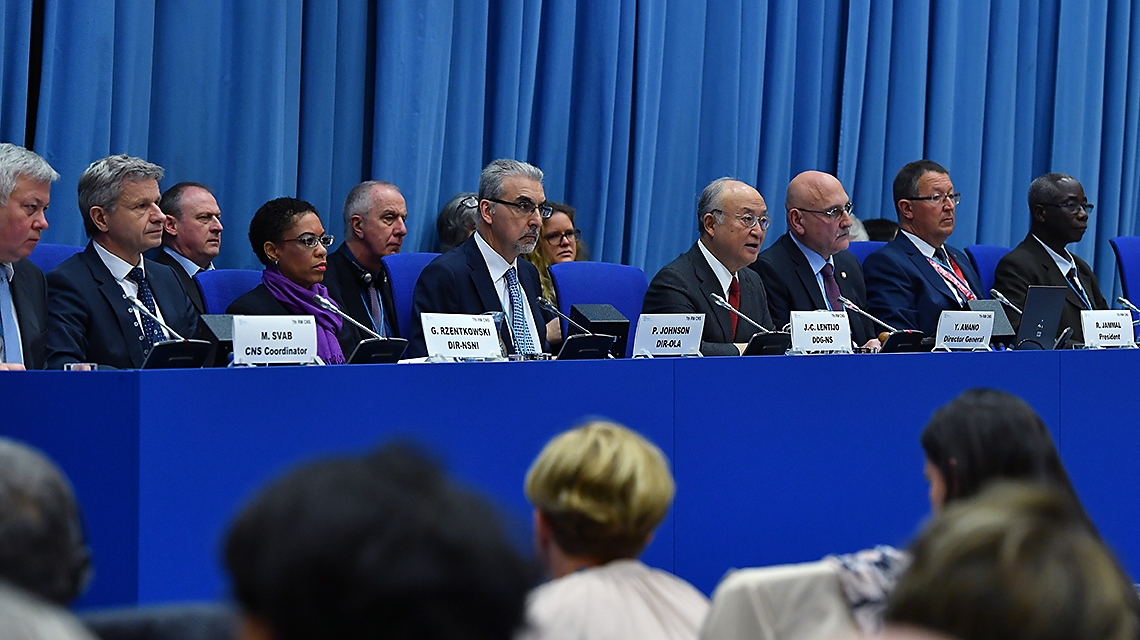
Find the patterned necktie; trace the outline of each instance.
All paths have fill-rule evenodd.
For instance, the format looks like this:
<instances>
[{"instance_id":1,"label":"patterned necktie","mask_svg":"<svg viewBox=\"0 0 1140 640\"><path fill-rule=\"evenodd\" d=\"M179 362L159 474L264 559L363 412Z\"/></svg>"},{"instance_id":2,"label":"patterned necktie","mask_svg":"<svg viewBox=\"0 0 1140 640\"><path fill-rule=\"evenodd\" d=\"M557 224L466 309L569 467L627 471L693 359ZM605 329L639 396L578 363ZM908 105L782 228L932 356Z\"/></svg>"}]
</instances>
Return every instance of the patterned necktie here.
<instances>
[{"instance_id":1,"label":"patterned necktie","mask_svg":"<svg viewBox=\"0 0 1140 640\"><path fill-rule=\"evenodd\" d=\"M138 288L138 293L137 297L152 314L157 315L157 311L154 298L150 287L140 267L135 267L125 277L136 284ZM145 342L144 353L148 353L155 344L163 340L164 336L158 324L151 318L140 312L139 317L143 331L143 338Z\"/></svg>"},{"instance_id":2,"label":"patterned necktie","mask_svg":"<svg viewBox=\"0 0 1140 640\"><path fill-rule=\"evenodd\" d=\"M740 307L740 291L739 282L736 276L733 276L728 289L728 302L733 308L739 311ZM738 318L737 314L730 314L733 338L735 336L738 322Z\"/></svg>"},{"instance_id":3,"label":"patterned necktie","mask_svg":"<svg viewBox=\"0 0 1140 640\"><path fill-rule=\"evenodd\" d=\"M505 274L507 282L511 305L511 328L515 344L516 352L520 354L537 354L527 323L525 315L524 298L515 268L511 266Z\"/></svg>"},{"instance_id":4,"label":"patterned necktie","mask_svg":"<svg viewBox=\"0 0 1140 640\"><path fill-rule=\"evenodd\" d=\"M387 338L388 334L386 327L383 305L377 290L374 286L369 286L368 291L370 310L373 320L374 327L381 336Z\"/></svg>"},{"instance_id":5,"label":"patterned necktie","mask_svg":"<svg viewBox=\"0 0 1140 640\"><path fill-rule=\"evenodd\" d=\"M4 270L0 268L0 362L4 362L16 364L23 364L22 349L18 339L17 322L10 290L10 283Z\"/></svg>"},{"instance_id":6,"label":"patterned necktie","mask_svg":"<svg viewBox=\"0 0 1140 640\"><path fill-rule=\"evenodd\" d=\"M826 262L821 271L828 306L830 310L834 311L843 309L839 301L840 291L837 281L834 276L834 269L833 265Z\"/></svg>"}]
</instances>

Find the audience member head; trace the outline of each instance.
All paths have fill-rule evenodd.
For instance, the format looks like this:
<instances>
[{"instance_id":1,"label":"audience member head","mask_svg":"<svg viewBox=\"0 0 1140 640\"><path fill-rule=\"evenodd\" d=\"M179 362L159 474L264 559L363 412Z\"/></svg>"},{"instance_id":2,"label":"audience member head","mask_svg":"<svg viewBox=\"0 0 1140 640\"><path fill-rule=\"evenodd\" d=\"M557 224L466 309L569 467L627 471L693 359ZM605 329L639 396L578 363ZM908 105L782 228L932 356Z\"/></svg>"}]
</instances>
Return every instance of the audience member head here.
<instances>
[{"instance_id":1,"label":"audience member head","mask_svg":"<svg viewBox=\"0 0 1140 640\"><path fill-rule=\"evenodd\" d=\"M476 228L481 237L510 264L519 256L533 251L538 242L542 219L551 216L551 209L547 203L542 183L543 175L541 170L530 164L510 159L500 159L492 162L483 169L480 177L478 198L480 214Z\"/></svg>"},{"instance_id":2,"label":"audience member head","mask_svg":"<svg viewBox=\"0 0 1140 640\"><path fill-rule=\"evenodd\" d=\"M462 244L474 233L475 227L480 214L477 194L469 192L460 192L453 196L444 206L437 217L436 226L440 244L439 252L444 253Z\"/></svg>"},{"instance_id":3,"label":"audience member head","mask_svg":"<svg viewBox=\"0 0 1140 640\"><path fill-rule=\"evenodd\" d=\"M650 541L655 530L665 517L673 499L675 486L668 464L662 451L636 432L613 422L595 421L564 432L548 442L529 469L525 481L525 493L535 509L535 538L537 550L552 576L557 578L581 567L604 564L616 559L637 557Z\"/></svg>"},{"instance_id":4,"label":"audience member head","mask_svg":"<svg viewBox=\"0 0 1140 640\"><path fill-rule=\"evenodd\" d=\"M926 475L930 485L930 500L935 511L955 500L975 495L989 482L999 479L1022 480L1055 487L1076 499L1075 493L1047 428L1035 411L1023 400L1006 392L992 389L970 389L936 411L922 433L920 440L926 456Z\"/></svg>"},{"instance_id":5,"label":"audience member head","mask_svg":"<svg viewBox=\"0 0 1140 640\"><path fill-rule=\"evenodd\" d=\"M52 602L66 604L78 596L86 586L90 572L90 553L84 540L78 507L70 484L56 465L40 452L10 439L0 438L0 578Z\"/></svg>"},{"instance_id":6,"label":"audience member head","mask_svg":"<svg viewBox=\"0 0 1140 640\"><path fill-rule=\"evenodd\" d=\"M159 205L166 217L164 225L163 244L203 269L207 268L220 252L222 230L221 212L215 197L206 185L195 182L179 182L163 192Z\"/></svg>"},{"instance_id":7,"label":"audience member head","mask_svg":"<svg viewBox=\"0 0 1140 640\"><path fill-rule=\"evenodd\" d=\"M414 449L390 445L369 456L333 459L308 464L271 483L244 507L229 531L225 547L225 560L233 581L234 593L245 614L244 637L277 640L408 638L510 639L524 621L525 599L538 574L505 537L496 513L482 498L454 484Z\"/></svg>"},{"instance_id":8,"label":"audience member head","mask_svg":"<svg viewBox=\"0 0 1140 640\"><path fill-rule=\"evenodd\" d=\"M886 617L889 623L923 627L962 640L1133 640L1140 635L1137 594L1110 552L1087 525L1082 511L1066 492L1028 483L996 482L975 498L955 503L926 526L911 549L914 560L893 591Z\"/></svg>"},{"instance_id":9,"label":"audience member head","mask_svg":"<svg viewBox=\"0 0 1140 640\"><path fill-rule=\"evenodd\" d=\"M46 211L50 203L50 193L51 183L59 179L59 175L42 157L23 147L8 143L0 143L0 263L13 263L27 257L36 246L43 231L47 229Z\"/></svg>"},{"instance_id":10,"label":"audience member head","mask_svg":"<svg viewBox=\"0 0 1140 640\"><path fill-rule=\"evenodd\" d=\"M703 191L699 199L697 216L700 227L700 237L706 248L733 274L755 261L763 244L766 232L770 222L765 201L755 188L733 178L723 177L712 181Z\"/></svg>"},{"instance_id":11,"label":"audience member head","mask_svg":"<svg viewBox=\"0 0 1140 640\"><path fill-rule=\"evenodd\" d=\"M948 170L931 160L917 160L901 167L894 181L893 192L900 228L911 233L937 249L941 246L954 230L956 207L961 196L954 189Z\"/></svg>"},{"instance_id":12,"label":"audience member head","mask_svg":"<svg viewBox=\"0 0 1140 640\"><path fill-rule=\"evenodd\" d=\"M37 598L30 594L0 581L0 636L5 640L97 640L96 636L64 608Z\"/></svg>"},{"instance_id":13,"label":"audience member head","mask_svg":"<svg viewBox=\"0 0 1140 640\"><path fill-rule=\"evenodd\" d=\"M159 206L161 195L158 184L164 173L162 168L139 158L122 155L113 155L93 162L80 176L78 184L78 202L83 218L87 235L113 254L132 265L137 265L142 252L161 245L165 216Z\"/></svg>"},{"instance_id":14,"label":"audience member head","mask_svg":"<svg viewBox=\"0 0 1140 640\"><path fill-rule=\"evenodd\" d=\"M869 240L873 241L888 242L892 240L896 237L899 226L897 222L886 219L878 218L873 218L861 221L867 233Z\"/></svg>"},{"instance_id":15,"label":"audience member head","mask_svg":"<svg viewBox=\"0 0 1140 640\"><path fill-rule=\"evenodd\" d=\"M588 259L587 251L580 232L575 225L575 209L568 204L550 203L553 212L549 218L544 220L540 233L540 240L534 250L526 255L526 259L537 267L540 275L543 296L550 300L556 300L549 268L553 264Z\"/></svg>"},{"instance_id":16,"label":"audience member head","mask_svg":"<svg viewBox=\"0 0 1140 640\"><path fill-rule=\"evenodd\" d=\"M1063 252L1065 245L1080 241L1086 232L1089 218L1094 206L1089 203L1081 183L1069 175L1058 173L1047 173L1037 178L1031 183L1028 194L1028 200L1031 217L1030 231L1045 244L1059 253Z\"/></svg>"},{"instance_id":17,"label":"audience member head","mask_svg":"<svg viewBox=\"0 0 1140 640\"><path fill-rule=\"evenodd\" d=\"M398 253L407 233L406 220L408 215L405 198L393 183L381 181L366 181L355 186L347 196L344 206L344 217L345 241L356 260L369 271L374 273L380 270L382 257Z\"/></svg>"},{"instance_id":18,"label":"audience member head","mask_svg":"<svg viewBox=\"0 0 1140 640\"><path fill-rule=\"evenodd\" d=\"M326 265L327 247L333 243L333 237L326 234L315 207L306 201L288 197L281 197L267 202L258 209L250 223L249 236L252 248L262 264L276 267L287 279L300 286L306 288L323 281Z\"/></svg>"},{"instance_id":19,"label":"audience member head","mask_svg":"<svg viewBox=\"0 0 1140 640\"><path fill-rule=\"evenodd\" d=\"M850 215L852 208L851 200L839 180L830 174L817 171L805 171L794 177L788 186L785 204L789 232L805 246L818 254L826 260L835 254L848 248L849 242L848 235L853 223Z\"/></svg>"}]
</instances>

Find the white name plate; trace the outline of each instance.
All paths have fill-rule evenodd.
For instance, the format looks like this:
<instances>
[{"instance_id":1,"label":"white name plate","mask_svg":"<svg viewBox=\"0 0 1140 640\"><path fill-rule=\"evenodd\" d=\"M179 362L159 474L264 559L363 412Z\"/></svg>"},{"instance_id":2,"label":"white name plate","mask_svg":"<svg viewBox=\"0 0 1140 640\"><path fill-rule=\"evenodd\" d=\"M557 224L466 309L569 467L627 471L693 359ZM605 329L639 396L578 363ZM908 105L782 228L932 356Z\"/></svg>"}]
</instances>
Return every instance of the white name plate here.
<instances>
[{"instance_id":1,"label":"white name plate","mask_svg":"<svg viewBox=\"0 0 1140 640\"><path fill-rule=\"evenodd\" d=\"M1134 334L1131 313L1125 310L1081 310L1082 327L1086 346L1090 348L1117 347L1131 347L1135 346Z\"/></svg>"},{"instance_id":2,"label":"white name plate","mask_svg":"<svg viewBox=\"0 0 1140 640\"><path fill-rule=\"evenodd\" d=\"M845 311L794 311L790 312L791 336L792 341L791 348L792 353L852 353L852 345L849 318Z\"/></svg>"},{"instance_id":3,"label":"white name plate","mask_svg":"<svg viewBox=\"0 0 1140 640\"><path fill-rule=\"evenodd\" d=\"M427 351L429 356L439 356L457 358L501 358L503 353L493 316L487 315L479 315L422 313L421 317Z\"/></svg>"},{"instance_id":4,"label":"white name plate","mask_svg":"<svg viewBox=\"0 0 1140 640\"><path fill-rule=\"evenodd\" d=\"M935 348L951 350L988 350L993 330L994 315L992 311L943 311L940 316L936 334Z\"/></svg>"},{"instance_id":5,"label":"white name plate","mask_svg":"<svg viewBox=\"0 0 1140 640\"><path fill-rule=\"evenodd\" d=\"M699 355L705 315L701 314L643 314L639 316L634 340L633 355L670 356Z\"/></svg>"},{"instance_id":6,"label":"white name plate","mask_svg":"<svg viewBox=\"0 0 1140 640\"><path fill-rule=\"evenodd\" d=\"M293 364L309 364L317 359L316 323L313 316L255 316L233 315L233 352L235 365Z\"/></svg>"}]
</instances>

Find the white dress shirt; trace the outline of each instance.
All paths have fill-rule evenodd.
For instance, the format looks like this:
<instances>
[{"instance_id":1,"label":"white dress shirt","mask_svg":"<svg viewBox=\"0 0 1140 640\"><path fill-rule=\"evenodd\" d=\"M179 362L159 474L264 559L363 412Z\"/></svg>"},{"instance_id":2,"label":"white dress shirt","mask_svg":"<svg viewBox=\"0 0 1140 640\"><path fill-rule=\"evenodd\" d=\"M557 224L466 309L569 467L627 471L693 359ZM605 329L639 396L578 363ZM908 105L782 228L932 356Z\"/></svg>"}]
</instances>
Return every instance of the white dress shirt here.
<instances>
[{"instance_id":1,"label":"white dress shirt","mask_svg":"<svg viewBox=\"0 0 1140 640\"><path fill-rule=\"evenodd\" d=\"M512 263L507 263L479 234L474 233L476 243L483 256L503 309L507 312L508 316L506 324L510 327L510 316L514 311L511 306L509 290L506 278L506 272L513 266L516 270L516 274L519 279L523 299L522 312L526 319L526 323L537 352L541 352L543 343L539 337L531 310L527 292L522 286L522 277L517 266L518 258Z\"/></svg>"},{"instance_id":2,"label":"white dress shirt","mask_svg":"<svg viewBox=\"0 0 1140 640\"><path fill-rule=\"evenodd\" d=\"M721 286L723 296L728 299L730 285L735 276L710 252L701 240L698 240L697 244L712 270L716 276Z\"/></svg>"},{"instance_id":3,"label":"white dress shirt","mask_svg":"<svg viewBox=\"0 0 1140 640\"><path fill-rule=\"evenodd\" d=\"M93 244L97 254L115 279L117 283L126 295L138 298L138 286L126 277L135 266L128 263L104 248L96 240ZM126 302L130 307L131 311L135 317L141 332L142 320L140 312L130 303ZM156 297L155 302L156 314L164 323L166 323ZM145 277L145 260L140 256L138 267L142 270ZM159 330L166 334L165 330L160 325ZM172 338L168 334L166 338Z\"/></svg>"}]
</instances>

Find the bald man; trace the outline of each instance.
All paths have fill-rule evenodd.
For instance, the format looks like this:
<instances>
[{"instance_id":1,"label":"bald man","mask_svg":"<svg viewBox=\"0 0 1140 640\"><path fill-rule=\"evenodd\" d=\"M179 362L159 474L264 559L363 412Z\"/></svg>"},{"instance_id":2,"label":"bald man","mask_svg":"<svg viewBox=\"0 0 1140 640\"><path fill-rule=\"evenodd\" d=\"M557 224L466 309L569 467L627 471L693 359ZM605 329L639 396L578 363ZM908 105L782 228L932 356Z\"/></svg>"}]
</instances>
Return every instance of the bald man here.
<instances>
[{"instance_id":1,"label":"bald man","mask_svg":"<svg viewBox=\"0 0 1140 640\"><path fill-rule=\"evenodd\" d=\"M832 175L817 171L805 171L794 178L788 186L785 203L788 232L783 235L752 264L751 268L760 274L767 294L768 306L773 322L781 327L790 322L790 311L843 310L837 297L843 296L861 307L866 305L866 291L862 270L856 257L848 251L852 203L840 181ZM879 347L876 332L870 321L857 314L849 314L852 337L857 345Z\"/></svg>"}]
</instances>

